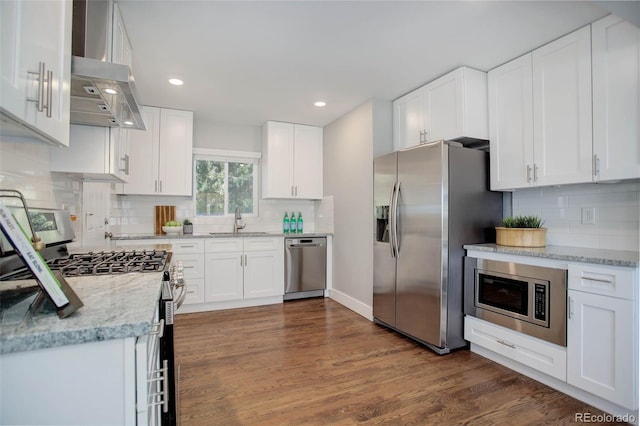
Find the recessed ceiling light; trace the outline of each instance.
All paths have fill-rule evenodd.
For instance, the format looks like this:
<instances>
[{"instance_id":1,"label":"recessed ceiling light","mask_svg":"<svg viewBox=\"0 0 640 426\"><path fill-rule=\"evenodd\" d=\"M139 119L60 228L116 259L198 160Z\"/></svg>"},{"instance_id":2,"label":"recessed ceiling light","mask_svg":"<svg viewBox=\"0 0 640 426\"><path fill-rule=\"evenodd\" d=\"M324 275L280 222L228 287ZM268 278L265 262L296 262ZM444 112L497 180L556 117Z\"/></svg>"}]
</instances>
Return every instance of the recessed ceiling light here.
<instances>
[{"instance_id":1,"label":"recessed ceiling light","mask_svg":"<svg viewBox=\"0 0 640 426\"><path fill-rule=\"evenodd\" d=\"M322 107L326 106L326 102L322 101L318 101L313 104L317 107Z\"/></svg>"},{"instance_id":2,"label":"recessed ceiling light","mask_svg":"<svg viewBox=\"0 0 640 426\"><path fill-rule=\"evenodd\" d=\"M130 126L132 126L134 123L132 121L126 120L128 121L124 121L124 124Z\"/></svg>"},{"instance_id":3,"label":"recessed ceiling light","mask_svg":"<svg viewBox=\"0 0 640 426\"><path fill-rule=\"evenodd\" d=\"M109 94L113 95L117 94L117 91L111 88L106 88L108 89L104 89L104 93L105 92Z\"/></svg>"},{"instance_id":4,"label":"recessed ceiling light","mask_svg":"<svg viewBox=\"0 0 640 426\"><path fill-rule=\"evenodd\" d=\"M175 78L171 78L168 80L170 84L178 86L183 85L184 83L181 79Z\"/></svg>"}]
</instances>

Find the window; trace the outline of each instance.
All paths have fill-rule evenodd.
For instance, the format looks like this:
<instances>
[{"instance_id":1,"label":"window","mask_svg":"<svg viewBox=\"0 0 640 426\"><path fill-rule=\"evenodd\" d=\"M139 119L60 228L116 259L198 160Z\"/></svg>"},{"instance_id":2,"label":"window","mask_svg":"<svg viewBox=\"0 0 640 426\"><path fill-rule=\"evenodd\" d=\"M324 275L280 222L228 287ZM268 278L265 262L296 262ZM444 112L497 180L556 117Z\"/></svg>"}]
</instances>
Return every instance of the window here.
<instances>
[{"instance_id":1,"label":"window","mask_svg":"<svg viewBox=\"0 0 640 426\"><path fill-rule=\"evenodd\" d=\"M236 206L243 215L257 215L257 199L258 187L257 182L259 153L210 150L206 149L194 149L194 192L195 212L196 216L221 216L234 214Z\"/></svg>"}]
</instances>

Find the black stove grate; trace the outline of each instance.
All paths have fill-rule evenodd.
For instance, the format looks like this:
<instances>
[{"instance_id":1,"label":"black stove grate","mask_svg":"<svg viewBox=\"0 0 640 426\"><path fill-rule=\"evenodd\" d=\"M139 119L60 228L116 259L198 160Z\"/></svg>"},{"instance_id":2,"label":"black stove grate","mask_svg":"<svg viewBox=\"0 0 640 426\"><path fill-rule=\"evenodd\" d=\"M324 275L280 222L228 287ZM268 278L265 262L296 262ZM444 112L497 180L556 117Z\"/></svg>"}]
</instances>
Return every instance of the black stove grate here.
<instances>
[{"instance_id":1,"label":"black stove grate","mask_svg":"<svg viewBox=\"0 0 640 426\"><path fill-rule=\"evenodd\" d=\"M65 277L93 275L102 275L121 274L135 272L159 272L165 270L169 258L167 250L135 250L129 251L125 250L117 251L110 251L92 252L71 254L67 256L51 259L47 263L51 270L60 272ZM32 278L31 272L26 267L3 275L0 280L15 280Z\"/></svg>"}]
</instances>

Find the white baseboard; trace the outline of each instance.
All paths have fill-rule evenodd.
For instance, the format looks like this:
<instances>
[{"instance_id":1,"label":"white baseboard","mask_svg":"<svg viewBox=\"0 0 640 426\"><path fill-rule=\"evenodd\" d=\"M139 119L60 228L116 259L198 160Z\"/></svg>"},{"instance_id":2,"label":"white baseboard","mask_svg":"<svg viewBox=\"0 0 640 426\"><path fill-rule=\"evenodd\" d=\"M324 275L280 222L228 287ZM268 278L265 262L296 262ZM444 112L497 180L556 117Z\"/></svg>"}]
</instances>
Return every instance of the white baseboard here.
<instances>
[{"instance_id":1,"label":"white baseboard","mask_svg":"<svg viewBox=\"0 0 640 426\"><path fill-rule=\"evenodd\" d=\"M328 290L329 292L329 297L344 306L371 321L373 321L372 307L344 293L332 288Z\"/></svg>"}]
</instances>

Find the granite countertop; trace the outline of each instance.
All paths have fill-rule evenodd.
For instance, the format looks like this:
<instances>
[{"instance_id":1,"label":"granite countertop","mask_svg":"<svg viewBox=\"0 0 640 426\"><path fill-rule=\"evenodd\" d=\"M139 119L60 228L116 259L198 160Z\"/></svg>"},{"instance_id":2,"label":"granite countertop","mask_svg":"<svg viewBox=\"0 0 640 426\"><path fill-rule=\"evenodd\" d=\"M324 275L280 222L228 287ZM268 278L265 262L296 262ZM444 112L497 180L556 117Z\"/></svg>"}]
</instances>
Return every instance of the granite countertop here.
<instances>
[{"instance_id":1,"label":"granite countertop","mask_svg":"<svg viewBox=\"0 0 640 426\"><path fill-rule=\"evenodd\" d=\"M277 237L300 238L323 237L333 235L330 233L313 233L291 234L268 232L259 232L241 231L236 233L230 232L197 233L191 234L164 234L142 233L118 234L114 234L111 238L111 240L126 240L149 239L182 239L205 238L253 237Z\"/></svg>"},{"instance_id":2,"label":"granite countertop","mask_svg":"<svg viewBox=\"0 0 640 426\"><path fill-rule=\"evenodd\" d=\"M7 323L0 323L0 353L18 352L113 339L117 339L147 335L151 329L161 290L162 272L150 272L115 275L106 275L82 277L66 277L67 281L85 305L66 318L60 320L55 312L39 313L29 316L17 324ZM36 285L34 280L0 282L0 290L21 287Z\"/></svg>"},{"instance_id":3,"label":"granite countertop","mask_svg":"<svg viewBox=\"0 0 640 426\"><path fill-rule=\"evenodd\" d=\"M557 246L549 245L539 248L515 247L487 243L485 244L471 244L463 246L465 249L498 253L536 257L566 261L628 267L638 267L640 264L640 254L636 251L629 251L598 249L564 246Z\"/></svg>"}]
</instances>

